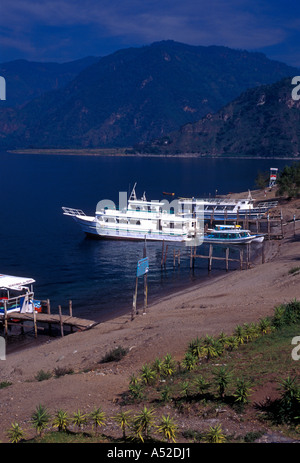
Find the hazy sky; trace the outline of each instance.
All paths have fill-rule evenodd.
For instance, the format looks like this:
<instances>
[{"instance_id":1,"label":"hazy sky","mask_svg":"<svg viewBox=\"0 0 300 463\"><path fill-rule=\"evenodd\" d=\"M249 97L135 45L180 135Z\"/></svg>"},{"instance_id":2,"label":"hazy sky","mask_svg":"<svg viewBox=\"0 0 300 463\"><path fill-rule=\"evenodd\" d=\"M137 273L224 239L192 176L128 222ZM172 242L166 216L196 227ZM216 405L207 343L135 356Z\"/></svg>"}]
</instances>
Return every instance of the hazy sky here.
<instances>
[{"instance_id":1,"label":"hazy sky","mask_svg":"<svg viewBox=\"0 0 300 463\"><path fill-rule=\"evenodd\" d=\"M270 58L279 60L300 67L300 1L230 0L90 0L1 0L0 9L0 62L21 58L38 61L55 61L62 62L80 58L90 55L103 56L121 48L146 45L156 41L170 39L193 45L221 45L253 51L262 51Z\"/></svg>"}]
</instances>

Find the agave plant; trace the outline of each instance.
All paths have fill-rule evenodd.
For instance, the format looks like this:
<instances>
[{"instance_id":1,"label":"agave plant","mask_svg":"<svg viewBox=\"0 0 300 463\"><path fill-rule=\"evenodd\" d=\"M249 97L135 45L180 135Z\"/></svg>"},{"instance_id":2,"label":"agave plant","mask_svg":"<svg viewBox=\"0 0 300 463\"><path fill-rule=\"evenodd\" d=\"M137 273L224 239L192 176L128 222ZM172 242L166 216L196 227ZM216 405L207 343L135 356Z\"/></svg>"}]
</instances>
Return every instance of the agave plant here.
<instances>
[{"instance_id":1,"label":"agave plant","mask_svg":"<svg viewBox=\"0 0 300 463\"><path fill-rule=\"evenodd\" d=\"M200 393L200 394L204 394L208 391L210 387L210 383L201 375L196 378L194 383L197 389Z\"/></svg>"},{"instance_id":2,"label":"agave plant","mask_svg":"<svg viewBox=\"0 0 300 463\"><path fill-rule=\"evenodd\" d=\"M120 411L114 418L117 423L118 423L121 428L124 441L126 438L126 428L128 428L131 424L132 419L130 413L132 412L128 411Z\"/></svg>"},{"instance_id":3,"label":"agave plant","mask_svg":"<svg viewBox=\"0 0 300 463\"><path fill-rule=\"evenodd\" d=\"M69 420L68 413L65 411L61 409L59 409L56 413L54 418L52 426L58 428L58 431L66 431L69 424Z\"/></svg>"},{"instance_id":4,"label":"agave plant","mask_svg":"<svg viewBox=\"0 0 300 463\"><path fill-rule=\"evenodd\" d=\"M224 397L226 389L228 386L231 380L231 373L224 367L220 367L220 368L214 371L215 381L216 384L218 389L219 395L222 399Z\"/></svg>"},{"instance_id":5,"label":"agave plant","mask_svg":"<svg viewBox=\"0 0 300 463\"><path fill-rule=\"evenodd\" d=\"M198 337L194 339L189 343L188 349L188 353L189 351L194 357L199 358L200 358L202 354L201 349L202 343L201 338Z\"/></svg>"},{"instance_id":6,"label":"agave plant","mask_svg":"<svg viewBox=\"0 0 300 463\"><path fill-rule=\"evenodd\" d=\"M207 361L208 361L212 358L217 357L222 354L223 349L220 343L215 339L211 336L207 335L203 340L201 350L202 355L206 357Z\"/></svg>"},{"instance_id":7,"label":"agave plant","mask_svg":"<svg viewBox=\"0 0 300 463\"><path fill-rule=\"evenodd\" d=\"M148 385L155 379L155 371L148 365L146 364L142 366L141 377L145 384Z\"/></svg>"},{"instance_id":8,"label":"agave plant","mask_svg":"<svg viewBox=\"0 0 300 463\"><path fill-rule=\"evenodd\" d=\"M171 442L171 440L174 444L176 441L175 439L177 430L177 425L174 421L169 415L165 416L163 415L159 424L157 427L159 434L160 432L163 436L167 441L167 442Z\"/></svg>"},{"instance_id":9,"label":"agave plant","mask_svg":"<svg viewBox=\"0 0 300 463\"><path fill-rule=\"evenodd\" d=\"M244 404L248 403L250 392L251 394L251 384L250 382L245 380L246 379L237 379L236 390L234 394L232 394L236 397L235 401Z\"/></svg>"},{"instance_id":10,"label":"agave plant","mask_svg":"<svg viewBox=\"0 0 300 463\"><path fill-rule=\"evenodd\" d=\"M167 354L164 359L163 362L163 371L165 376L171 376L174 374L175 370L175 363L171 354Z\"/></svg>"},{"instance_id":11,"label":"agave plant","mask_svg":"<svg viewBox=\"0 0 300 463\"><path fill-rule=\"evenodd\" d=\"M261 333L262 334L264 335L270 333L272 331L272 327L270 319L266 317L266 318L261 319L259 322L259 329Z\"/></svg>"},{"instance_id":12,"label":"agave plant","mask_svg":"<svg viewBox=\"0 0 300 463\"><path fill-rule=\"evenodd\" d=\"M187 351L182 362L183 366L189 371L193 370L196 366L197 365L198 357L196 357L189 351Z\"/></svg>"},{"instance_id":13,"label":"agave plant","mask_svg":"<svg viewBox=\"0 0 300 463\"><path fill-rule=\"evenodd\" d=\"M87 415L82 412L82 411L78 409L73 415L72 422L75 425L82 431L84 426L87 424Z\"/></svg>"},{"instance_id":14,"label":"agave plant","mask_svg":"<svg viewBox=\"0 0 300 463\"><path fill-rule=\"evenodd\" d=\"M23 431L20 426L17 422L11 424L11 428L7 431L8 436L11 443L18 443L23 440L25 436Z\"/></svg>"},{"instance_id":15,"label":"agave plant","mask_svg":"<svg viewBox=\"0 0 300 463\"><path fill-rule=\"evenodd\" d=\"M158 379L159 379L163 372L163 360L157 357L154 361L152 365L152 369L155 373Z\"/></svg>"},{"instance_id":16,"label":"agave plant","mask_svg":"<svg viewBox=\"0 0 300 463\"><path fill-rule=\"evenodd\" d=\"M226 441L226 437L223 433L222 429L220 425L216 425L215 427L209 427L209 431L205 434L205 442L210 443L223 443Z\"/></svg>"},{"instance_id":17,"label":"agave plant","mask_svg":"<svg viewBox=\"0 0 300 463\"><path fill-rule=\"evenodd\" d=\"M241 325L237 325L234 331L234 335L236 338L239 345L242 344L244 344L245 340L245 335L243 327Z\"/></svg>"},{"instance_id":18,"label":"agave plant","mask_svg":"<svg viewBox=\"0 0 300 463\"><path fill-rule=\"evenodd\" d=\"M95 427L96 431L96 435L98 431L98 427L100 427L104 425L106 421L106 415L104 411L103 412L101 407L97 408L95 408L90 414L89 416L92 422L93 427Z\"/></svg>"},{"instance_id":19,"label":"agave plant","mask_svg":"<svg viewBox=\"0 0 300 463\"><path fill-rule=\"evenodd\" d=\"M32 426L35 428L37 433L41 436L48 425L51 417L50 414L45 406L39 404L36 408L31 417Z\"/></svg>"},{"instance_id":20,"label":"agave plant","mask_svg":"<svg viewBox=\"0 0 300 463\"><path fill-rule=\"evenodd\" d=\"M143 409L138 415L134 416L133 427L134 436L143 442L149 437L150 431L154 423L154 410L152 409L148 409L145 405Z\"/></svg>"}]
</instances>

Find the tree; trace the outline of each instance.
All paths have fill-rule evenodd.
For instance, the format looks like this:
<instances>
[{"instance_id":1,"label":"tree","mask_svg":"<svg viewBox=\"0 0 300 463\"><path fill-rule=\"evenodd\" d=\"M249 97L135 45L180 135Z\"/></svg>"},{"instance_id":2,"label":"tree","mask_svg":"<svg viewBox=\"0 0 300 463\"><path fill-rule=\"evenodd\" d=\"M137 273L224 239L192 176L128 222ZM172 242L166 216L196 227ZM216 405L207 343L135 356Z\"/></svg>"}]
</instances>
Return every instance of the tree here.
<instances>
[{"instance_id":1,"label":"tree","mask_svg":"<svg viewBox=\"0 0 300 463\"><path fill-rule=\"evenodd\" d=\"M277 180L278 190L277 195L286 195L290 199L294 197L300 197L300 161L290 166L285 166L283 170L279 175Z\"/></svg>"}]
</instances>

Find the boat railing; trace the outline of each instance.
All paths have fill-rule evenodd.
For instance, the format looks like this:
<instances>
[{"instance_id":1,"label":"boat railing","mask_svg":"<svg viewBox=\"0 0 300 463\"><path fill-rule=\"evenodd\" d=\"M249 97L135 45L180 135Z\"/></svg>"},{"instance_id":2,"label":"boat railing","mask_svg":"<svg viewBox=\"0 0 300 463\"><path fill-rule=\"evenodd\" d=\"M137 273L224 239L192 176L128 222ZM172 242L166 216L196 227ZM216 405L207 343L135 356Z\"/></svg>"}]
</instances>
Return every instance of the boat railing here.
<instances>
[{"instance_id":1,"label":"boat railing","mask_svg":"<svg viewBox=\"0 0 300 463\"><path fill-rule=\"evenodd\" d=\"M19 296L7 298L0 298L0 316L5 314L5 310L7 312L21 312L32 311L32 307L31 306L31 310L29 306L32 305L34 297L34 293L32 292L28 292Z\"/></svg>"},{"instance_id":2,"label":"boat railing","mask_svg":"<svg viewBox=\"0 0 300 463\"><path fill-rule=\"evenodd\" d=\"M75 216L83 216L87 215L80 209L76 209L67 207L62 207L63 211L64 211L64 215Z\"/></svg>"}]
</instances>

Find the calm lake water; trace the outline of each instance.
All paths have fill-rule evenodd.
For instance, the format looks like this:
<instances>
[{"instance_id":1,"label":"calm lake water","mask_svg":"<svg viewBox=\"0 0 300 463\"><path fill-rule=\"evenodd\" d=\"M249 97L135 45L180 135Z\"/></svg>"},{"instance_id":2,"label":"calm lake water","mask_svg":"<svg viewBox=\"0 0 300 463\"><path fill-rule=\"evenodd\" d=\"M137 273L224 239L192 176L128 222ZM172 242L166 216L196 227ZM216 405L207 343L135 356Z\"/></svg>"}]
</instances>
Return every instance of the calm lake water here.
<instances>
[{"instance_id":1,"label":"calm lake water","mask_svg":"<svg viewBox=\"0 0 300 463\"><path fill-rule=\"evenodd\" d=\"M175 192L176 196L205 196L253 189L258 171L267 171L272 167L282 168L292 161L266 160L242 160L139 158L44 155L14 154L0 151L1 193L1 219L0 235L2 246L0 262L0 273L31 277L36 280L35 293L37 298L50 300L54 312L59 303L66 312L70 298L73 302L73 315L98 320L131 311L137 261L143 257L143 243L115 241L98 241L86 239L79 227L71 218L63 215L61 207L65 206L84 209L85 213L93 215L98 201L111 198L117 205L119 191L127 191L137 182L136 192L139 197L146 191L147 200L163 199L162 191ZM207 261L197 262L194 273L190 273L187 247L182 246L181 267L174 270L172 256L174 245L169 244L169 256L165 271L160 268L162 243L147 243L150 268L148 279L149 285L149 301L188 284L192 284L207 277ZM139 289L138 304L143 305L142 280ZM211 277L223 270L215 268Z\"/></svg>"}]
</instances>

